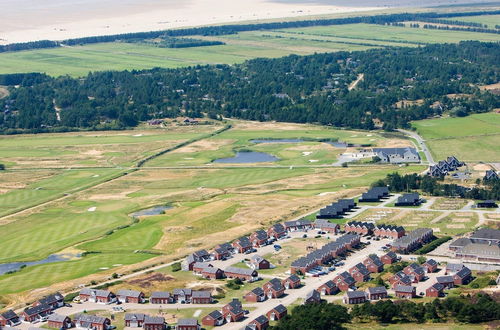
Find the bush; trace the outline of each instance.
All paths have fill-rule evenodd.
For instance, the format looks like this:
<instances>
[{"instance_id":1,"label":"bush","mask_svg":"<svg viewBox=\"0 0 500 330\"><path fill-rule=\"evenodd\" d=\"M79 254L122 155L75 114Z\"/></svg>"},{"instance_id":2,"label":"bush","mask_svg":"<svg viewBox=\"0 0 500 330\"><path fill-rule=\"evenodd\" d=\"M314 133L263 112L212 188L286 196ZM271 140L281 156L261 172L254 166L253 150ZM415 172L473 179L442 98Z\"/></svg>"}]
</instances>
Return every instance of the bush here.
<instances>
[{"instance_id":1,"label":"bush","mask_svg":"<svg viewBox=\"0 0 500 330\"><path fill-rule=\"evenodd\" d=\"M173 264L172 263L171 268L172 272L176 272L181 270L181 263L179 262L177 262Z\"/></svg>"},{"instance_id":2,"label":"bush","mask_svg":"<svg viewBox=\"0 0 500 330\"><path fill-rule=\"evenodd\" d=\"M439 246L448 241L452 239L453 238L449 236L445 236L437 239L425 245L421 248L414 252L417 254L426 254L434 250Z\"/></svg>"},{"instance_id":3,"label":"bush","mask_svg":"<svg viewBox=\"0 0 500 330\"><path fill-rule=\"evenodd\" d=\"M0 164L0 170L5 170L5 165L4 164Z\"/></svg>"},{"instance_id":4,"label":"bush","mask_svg":"<svg viewBox=\"0 0 500 330\"><path fill-rule=\"evenodd\" d=\"M70 293L65 296L64 298L64 302L71 302L75 299L74 298L78 296L80 294L77 292L73 292L75 293Z\"/></svg>"}]
</instances>

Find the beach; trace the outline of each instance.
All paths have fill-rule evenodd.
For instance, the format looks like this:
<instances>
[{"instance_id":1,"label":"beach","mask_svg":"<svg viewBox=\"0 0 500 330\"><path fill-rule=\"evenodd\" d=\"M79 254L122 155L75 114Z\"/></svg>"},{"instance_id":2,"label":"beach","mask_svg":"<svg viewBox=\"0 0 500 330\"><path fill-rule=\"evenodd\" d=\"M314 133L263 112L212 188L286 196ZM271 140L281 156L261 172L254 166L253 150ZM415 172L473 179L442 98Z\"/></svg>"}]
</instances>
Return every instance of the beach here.
<instances>
[{"instance_id":1,"label":"beach","mask_svg":"<svg viewBox=\"0 0 500 330\"><path fill-rule=\"evenodd\" d=\"M0 44L5 44L38 40L59 40L89 36L160 30L175 28L266 19L287 18L312 15L326 15L375 10L398 7L421 7L434 5L455 4L462 1L437 0L433 1L427 0L416 1L404 0L354 0L350 1L342 0L334 1L326 0L160 0L46 0L0 0L0 11L2 15L0 22ZM480 3L485 1L464 0L464 3Z\"/></svg>"}]
</instances>

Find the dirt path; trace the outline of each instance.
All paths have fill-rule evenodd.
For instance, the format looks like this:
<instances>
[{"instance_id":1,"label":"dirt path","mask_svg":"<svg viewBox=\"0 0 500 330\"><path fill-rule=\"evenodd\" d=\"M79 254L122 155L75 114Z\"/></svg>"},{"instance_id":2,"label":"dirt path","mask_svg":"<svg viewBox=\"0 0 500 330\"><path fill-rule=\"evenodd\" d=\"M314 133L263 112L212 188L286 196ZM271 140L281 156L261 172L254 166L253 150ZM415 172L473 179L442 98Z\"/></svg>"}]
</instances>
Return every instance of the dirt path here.
<instances>
[{"instance_id":1,"label":"dirt path","mask_svg":"<svg viewBox=\"0 0 500 330\"><path fill-rule=\"evenodd\" d=\"M358 83L364 79L364 74L362 73L360 74L359 74L356 80L351 83L348 87L349 92L350 91L354 89L358 84Z\"/></svg>"},{"instance_id":2,"label":"dirt path","mask_svg":"<svg viewBox=\"0 0 500 330\"><path fill-rule=\"evenodd\" d=\"M10 93L6 87L2 86L0 86L0 99L7 97L11 94Z\"/></svg>"}]
</instances>

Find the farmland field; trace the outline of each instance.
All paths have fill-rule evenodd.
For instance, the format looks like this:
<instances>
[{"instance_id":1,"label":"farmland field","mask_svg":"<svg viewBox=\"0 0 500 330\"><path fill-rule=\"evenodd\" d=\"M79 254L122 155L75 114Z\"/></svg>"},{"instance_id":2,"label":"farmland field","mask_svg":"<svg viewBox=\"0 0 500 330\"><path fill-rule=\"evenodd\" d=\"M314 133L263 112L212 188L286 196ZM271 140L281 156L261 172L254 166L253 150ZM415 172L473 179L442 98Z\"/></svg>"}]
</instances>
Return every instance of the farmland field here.
<instances>
[{"instance_id":1,"label":"farmland field","mask_svg":"<svg viewBox=\"0 0 500 330\"><path fill-rule=\"evenodd\" d=\"M157 47L145 44L114 42L50 49L44 49L5 53L0 54L0 73L29 72L43 72L55 76L67 74L74 76L85 76L89 71L162 68L174 68L203 64L233 64L257 57L279 57L291 54L302 55L325 52L365 50L376 47L399 46L414 46L421 44L447 42L457 42L464 40L499 41L500 35L494 34L457 31L429 30L390 26L363 24L348 24L342 25L311 27L305 28L242 32L237 34L212 37L195 36L199 38L223 41L226 45L174 49Z\"/></svg>"},{"instance_id":2,"label":"farmland field","mask_svg":"<svg viewBox=\"0 0 500 330\"><path fill-rule=\"evenodd\" d=\"M487 25L489 29L494 29L496 25L500 25L500 15L484 15L480 16L466 16L458 18L456 19L460 21L470 22L474 22L483 24Z\"/></svg>"},{"instance_id":3,"label":"farmland field","mask_svg":"<svg viewBox=\"0 0 500 330\"><path fill-rule=\"evenodd\" d=\"M173 260L197 249L210 247L280 220L300 216L342 197L356 195L372 182L395 170L405 173L422 171L421 165L402 168L385 165L350 167L346 168L325 166L334 162L341 150L316 139L339 139L343 141L381 145L407 144L408 140L388 138L374 132L338 130L311 125L241 122L234 121L232 129L209 138L203 138L148 162L143 168L130 172L128 165L158 149L162 150L176 143L201 136L221 126L166 127L165 129L141 128L136 131L98 133L101 137L76 133L37 135L38 145L55 153L52 161L67 157L61 150L64 141L72 141L73 146L85 151L97 149L105 153L137 144L133 152L127 153L123 160L108 164L99 162L92 167L72 170L40 170L31 166L23 167L23 158L17 154L8 159L20 169L9 169L3 174L44 173L22 187L18 187L0 196L4 200L2 212L8 212L17 207L39 205L36 209L13 215L3 222L2 233L6 239L1 242L0 263L24 260L37 260L68 249L74 252L91 251L95 253L74 260L28 267L12 274L0 275L0 293L15 299L17 293L41 287L53 288L50 284L59 283L56 287L61 289L103 278L114 272L126 272L151 263ZM241 148L278 154L280 161L262 166L233 164L211 165L211 152L216 156L229 156ZM142 217L134 222L130 216L131 212L157 205L169 205L173 207L161 215ZM13 151L16 139L27 148L35 148L32 135L9 137L13 141L0 140L0 147ZM294 143L270 143L256 144L249 141L258 138L307 138L312 140ZM39 158L41 165L47 155L31 152L27 156L33 163ZM106 175L112 175L128 173L110 180L105 180ZM68 196L55 200L66 191L72 191ZM319 162L308 162L313 156Z\"/></svg>"},{"instance_id":4,"label":"farmland field","mask_svg":"<svg viewBox=\"0 0 500 330\"><path fill-rule=\"evenodd\" d=\"M492 162L500 160L500 146L498 143L500 136L500 114L494 113L487 113L483 114L476 114L461 118L443 118L418 121L412 124L426 141L435 159L442 159L450 155L454 155L460 159L466 161L477 161Z\"/></svg>"}]
</instances>

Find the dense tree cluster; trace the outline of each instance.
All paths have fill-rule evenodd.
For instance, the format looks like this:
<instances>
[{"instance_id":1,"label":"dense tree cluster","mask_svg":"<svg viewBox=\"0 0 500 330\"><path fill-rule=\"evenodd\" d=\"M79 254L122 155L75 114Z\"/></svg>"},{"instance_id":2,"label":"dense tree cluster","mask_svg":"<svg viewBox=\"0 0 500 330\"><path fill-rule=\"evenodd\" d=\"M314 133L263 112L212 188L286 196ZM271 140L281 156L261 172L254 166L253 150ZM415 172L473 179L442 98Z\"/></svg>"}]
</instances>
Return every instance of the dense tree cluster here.
<instances>
[{"instance_id":1,"label":"dense tree cluster","mask_svg":"<svg viewBox=\"0 0 500 330\"><path fill-rule=\"evenodd\" d=\"M460 27L445 25L424 24L423 27L425 29L431 29L446 30L461 31L470 32L483 33L487 33L500 34L500 30L495 29L491 29L479 27Z\"/></svg>"},{"instance_id":2,"label":"dense tree cluster","mask_svg":"<svg viewBox=\"0 0 500 330\"><path fill-rule=\"evenodd\" d=\"M100 36L95 36L69 39L59 42L46 40L33 42L12 44L4 46L0 46L0 52L42 48L50 48L65 45L80 45L94 43L124 41L131 39L149 39L164 36L176 37L202 35L207 36L232 34L245 31L250 31L289 28L297 28L315 26L323 26L362 23L373 24L388 24L406 21L421 21L427 19L449 18L467 16L490 15L500 14L500 10L493 11L462 12L448 13L438 13L434 12L422 13L404 13L351 17L345 18L323 19L281 22L246 24L240 24L189 28L170 30L142 32Z\"/></svg>"},{"instance_id":3,"label":"dense tree cluster","mask_svg":"<svg viewBox=\"0 0 500 330\"><path fill-rule=\"evenodd\" d=\"M447 25L465 26L472 27L487 28L489 27L485 24L480 23L476 22L471 22L455 20L443 19L431 18L428 18L420 20L424 22L433 23Z\"/></svg>"},{"instance_id":4,"label":"dense tree cluster","mask_svg":"<svg viewBox=\"0 0 500 330\"><path fill-rule=\"evenodd\" d=\"M459 197L463 198L483 200L489 199L496 200L500 200L500 180L493 180L485 183L487 187L483 188L478 187L470 188L455 184L447 184L441 183L442 179L430 177L426 175L410 174L402 176L396 172L397 173L388 174L385 179L377 181L371 186L388 186L390 191L395 192L402 192L414 190L420 190L427 194L435 196Z\"/></svg>"},{"instance_id":5,"label":"dense tree cluster","mask_svg":"<svg viewBox=\"0 0 500 330\"><path fill-rule=\"evenodd\" d=\"M182 48L199 47L220 45L224 45L226 43L219 41L214 41L198 39L190 38L179 38L173 37L163 36L159 38L161 40L153 39L131 39L126 42L133 43L144 43L154 45L161 48Z\"/></svg>"},{"instance_id":6,"label":"dense tree cluster","mask_svg":"<svg viewBox=\"0 0 500 330\"><path fill-rule=\"evenodd\" d=\"M320 303L322 304L316 304L300 305L293 308L292 315L288 315L281 319L275 326L271 327L274 330L288 330L292 329L311 330L330 330L345 329L342 325L350 321L351 317L346 307L334 304Z\"/></svg>"},{"instance_id":7,"label":"dense tree cluster","mask_svg":"<svg viewBox=\"0 0 500 330\"><path fill-rule=\"evenodd\" d=\"M4 81L21 81L21 88L10 88L10 95L0 101L0 129L5 133L14 133L23 130L39 131L49 128L59 130L70 128L97 129L110 129L134 126L140 121L158 118L185 116L196 117L207 115L212 118L227 117L264 121L271 120L304 123L308 122L343 127L371 129L382 123L385 129L409 126L408 122L448 112L461 116L477 112L485 112L500 107L500 96L480 91L477 85L496 83L500 80L500 43L463 42L459 44L438 44L415 48L374 49L366 51L329 53L306 56L293 55L276 59L255 59L234 66L224 65L200 66L175 69L157 69L138 71L106 72L91 73L83 79L67 77L52 78L37 74L2 76ZM365 78L350 92L347 87L362 72ZM399 100L420 100L405 108L397 106ZM462 98L448 98L446 94L470 94Z\"/></svg>"}]
</instances>

